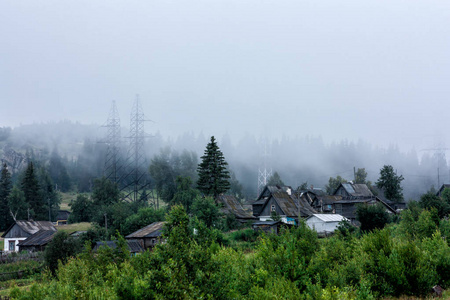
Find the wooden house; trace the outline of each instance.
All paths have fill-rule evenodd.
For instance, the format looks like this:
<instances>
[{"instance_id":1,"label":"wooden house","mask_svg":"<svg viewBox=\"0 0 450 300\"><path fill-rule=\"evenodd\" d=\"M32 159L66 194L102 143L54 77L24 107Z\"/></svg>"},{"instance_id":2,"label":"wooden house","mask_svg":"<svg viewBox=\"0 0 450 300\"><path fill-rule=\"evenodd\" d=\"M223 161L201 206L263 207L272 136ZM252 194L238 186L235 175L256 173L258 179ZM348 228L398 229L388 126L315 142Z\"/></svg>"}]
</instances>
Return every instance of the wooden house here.
<instances>
[{"instance_id":1,"label":"wooden house","mask_svg":"<svg viewBox=\"0 0 450 300\"><path fill-rule=\"evenodd\" d=\"M31 252L42 251L44 250L48 243L50 243L56 233L56 231L52 230L40 230L26 239L18 243L19 251L27 251Z\"/></svg>"},{"instance_id":2,"label":"wooden house","mask_svg":"<svg viewBox=\"0 0 450 300\"><path fill-rule=\"evenodd\" d=\"M258 216L260 221L267 221L272 220L272 214L276 214L280 216L283 223L296 224L299 217L306 217L317 212L312 208L308 202L298 197L296 193L295 194L290 186L266 186L258 198L254 205L254 211L253 212L254 216ZM256 212L255 210L256 205Z\"/></svg>"},{"instance_id":3,"label":"wooden house","mask_svg":"<svg viewBox=\"0 0 450 300\"><path fill-rule=\"evenodd\" d=\"M259 221L252 224L252 226L253 230L257 231L261 231L267 233L279 234L283 224L281 221Z\"/></svg>"},{"instance_id":4,"label":"wooden house","mask_svg":"<svg viewBox=\"0 0 450 300\"><path fill-rule=\"evenodd\" d=\"M57 225L64 225L68 223L68 220L71 213L69 211L65 210L59 210L57 216Z\"/></svg>"},{"instance_id":5,"label":"wooden house","mask_svg":"<svg viewBox=\"0 0 450 300\"><path fill-rule=\"evenodd\" d=\"M334 193L333 195L337 196L341 196L346 199L364 199L374 197L373 193L370 190L366 184L341 183Z\"/></svg>"},{"instance_id":6,"label":"wooden house","mask_svg":"<svg viewBox=\"0 0 450 300\"><path fill-rule=\"evenodd\" d=\"M249 221L254 221L258 219L252 215L249 211L245 210L240 202L234 196L230 195L219 195L216 199L216 203L218 203L221 207L221 212L225 214L230 214L234 215L237 221L241 223L246 223Z\"/></svg>"},{"instance_id":7,"label":"wooden house","mask_svg":"<svg viewBox=\"0 0 450 300\"><path fill-rule=\"evenodd\" d=\"M47 221L27 221L19 220L13 224L6 230L2 236L4 239L4 252L15 252L19 251L19 242L23 241L41 230L46 231L56 231L56 229L51 222Z\"/></svg>"},{"instance_id":8,"label":"wooden house","mask_svg":"<svg viewBox=\"0 0 450 300\"><path fill-rule=\"evenodd\" d=\"M128 240L136 240L140 242L145 250L153 248L157 243L162 243L162 230L165 222L155 222L147 226L136 231L125 237Z\"/></svg>"}]
</instances>

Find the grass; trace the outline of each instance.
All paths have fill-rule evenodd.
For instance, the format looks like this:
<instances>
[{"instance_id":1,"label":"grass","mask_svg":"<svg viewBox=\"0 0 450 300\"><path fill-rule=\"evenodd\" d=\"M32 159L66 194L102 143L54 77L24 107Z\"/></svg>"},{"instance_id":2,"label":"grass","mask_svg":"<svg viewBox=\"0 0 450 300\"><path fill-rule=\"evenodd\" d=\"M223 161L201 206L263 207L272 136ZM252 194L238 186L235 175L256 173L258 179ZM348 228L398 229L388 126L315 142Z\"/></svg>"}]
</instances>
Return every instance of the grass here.
<instances>
[{"instance_id":1,"label":"grass","mask_svg":"<svg viewBox=\"0 0 450 300\"><path fill-rule=\"evenodd\" d=\"M64 231L70 234L76 231L85 231L91 228L91 223L85 222L80 222L82 223L77 223L65 225L61 225L57 226L56 227L58 231Z\"/></svg>"},{"instance_id":2,"label":"grass","mask_svg":"<svg viewBox=\"0 0 450 300\"><path fill-rule=\"evenodd\" d=\"M70 192L66 193L60 192L61 200L60 209L62 210L66 210L71 211L71 206L70 208L69 204L71 201L76 199L77 193L73 192Z\"/></svg>"}]
</instances>

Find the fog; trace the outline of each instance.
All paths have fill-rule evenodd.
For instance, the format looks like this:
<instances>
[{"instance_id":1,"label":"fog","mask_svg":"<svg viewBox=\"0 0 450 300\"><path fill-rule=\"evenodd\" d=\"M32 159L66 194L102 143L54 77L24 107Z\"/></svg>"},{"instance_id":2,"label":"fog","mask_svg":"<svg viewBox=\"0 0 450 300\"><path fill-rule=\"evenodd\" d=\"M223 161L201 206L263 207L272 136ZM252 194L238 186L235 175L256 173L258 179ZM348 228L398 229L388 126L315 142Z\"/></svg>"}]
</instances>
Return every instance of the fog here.
<instances>
[{"instance_id":1,"label":"fog","mask_svg":"<svg viewBox=\"0 0 450 300\"><path fill-rule=\"evenodd\" d=\"M253 157L255 162L247 162L248 167L239 171L241 181L247 172L256 172L262 137L268 137L272 149L271 164L274 169L290 170L280 174L293 185L303 181L319 181L343 171L351 172L353 166L367 168L373 178L383 164L402 165L404 156L419 165L422 160L431 160L437 149L445 152L450 142L447 134L450 87L450 1L255 1L56 1L3 1L0 5L0 127L33 128L32 124L70 120L98 128L106 122L112 99L116 100L123 127L128 126L132 103L138 93L147 118L155 121L146 125L147 132L156 137L146 142L155 154L159 149L158 139L177 148L193 149L199 154L211 135L217 136L232 164ZM417 169L404 176L432 176ZM101 131L90 130L89 134L101 135ZM307 175L305 170L315 170L315 175ZM351 154L356 147L358 156Z\"/></svg>"}]
</instances>

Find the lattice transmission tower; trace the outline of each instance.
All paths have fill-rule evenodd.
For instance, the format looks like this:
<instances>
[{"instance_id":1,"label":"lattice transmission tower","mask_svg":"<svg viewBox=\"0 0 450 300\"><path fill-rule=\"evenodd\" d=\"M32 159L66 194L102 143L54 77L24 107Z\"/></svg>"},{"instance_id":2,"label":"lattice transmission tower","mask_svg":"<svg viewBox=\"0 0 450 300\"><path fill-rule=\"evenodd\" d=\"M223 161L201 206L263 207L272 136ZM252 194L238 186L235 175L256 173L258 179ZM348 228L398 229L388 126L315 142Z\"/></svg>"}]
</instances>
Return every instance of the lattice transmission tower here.
<instances>
[{"instance_id":1,"label":"lattice transmission tower","mask_svg":"<svg viewBox=\"0 0 450 300\"><path fill-rule=\"evenodd\" d=\"M269 179L272 175L272 169L268 167L268 158L269 158L271 154L268 145L267 137L264 137L262 141L262 148L260 154L262 162L262 163L258 169L258 181L257 196L259 196L262 191L267 184Z\"/></svg>"},{"instance_id":2,"label":"lattice transmission tower","mask_svg":"<svg viewBox=\"0 0 450 300\"><path fill-rule=\"evenodd\" d=\"M109 115L107 120L107 124L102 127L107 127L107 135L106 140L101 142L107 145L103 175L110 180L117 183L120 177L119 174L121 158L121 137L120 120L118 112L115 101L113 101Z\"/></svg>"},{"instance_id":3,"label":"lattice transmission tower","mask_svg":"<svg viewBox=\"0 0 450 300\"><path fill-rule=\"evenodd\" d=\"M127 154L126 167L126 173L121 180L124 184L121 190L126 192L125 197L132 201L138 201L141 199L147 199L148 195L147 188L149 184L149 180L147 170L147 160L145 155L144 146L145 138L150 137L145 133L144 124L147 121L143 112L139 99L139 95L137 95L132 108L130 127L130 134L128 138L130 142Z\"/></svg>"}]
</instances>

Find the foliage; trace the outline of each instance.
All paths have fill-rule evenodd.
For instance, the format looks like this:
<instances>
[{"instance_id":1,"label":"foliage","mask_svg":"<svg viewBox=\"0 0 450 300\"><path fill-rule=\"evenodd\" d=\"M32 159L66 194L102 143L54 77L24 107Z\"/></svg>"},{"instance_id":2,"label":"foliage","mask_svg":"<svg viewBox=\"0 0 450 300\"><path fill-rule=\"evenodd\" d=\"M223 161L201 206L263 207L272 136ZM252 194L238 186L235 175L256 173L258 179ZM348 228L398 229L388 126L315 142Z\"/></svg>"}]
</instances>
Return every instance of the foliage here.
<instances>
[{"instance_id":1,"label":"foliage","mask_svg":"<svg viewBox=\"0 0 450 300\"><path fill-rule=\"evenodd\" d=\"M378 203L374 205L362 204L358 205L356 211L356 216L357 220L361 223L361 231L371 231L375 229L382 229L386 224L390 222L390 217L385 208L381 203Z\"/></svg>"},{"instance_id":2,"label":"foliage","mask_svg":"<svg viewBox=\"0 0 450 300\"><path fill-rule=\"evenodd\" d=\"M69 223L90 222L91 220L91 216L92 212L91 211L93 203L92 202L88 197L87 195L83 194L78 194L75 201L72 200L69 204L72 210L72 212L69 217Z\"/></svg>"},{"instance_id":3,"label":"foliage","mask_svg":"<svg viewBox=\"0 0 450 300\"><path fill-rule=\"evenodd\" d=\"M54 188L54 184L49 174L42 166L39 170L39 175L38 177L40 189L40 195L48 207L46 207L50 215L46 219L54 222L56 221L60 203L61 203L61 198L57 191Z\"/></svg>"},{"instance_id":4,"label":"foliage","mask_svg":"<svg viewBox=\"0 0 450 300\"><path fill-rule=\"evenodd\" d=\"M336 178L330 177L327 185L325 186L327 194L332 195L337 189L341 183L346 183L347 181L347 180L338 175Z\"/></svg>"},{"instance_id":5,"label":"foliage","mask_svg":"<svg viewBox=\"0 0 450 300\"><path fill-rule=\"evenodd\" d=\"M216 197L225 192L230 188L230 184L229 180L230 176L227 167L227 163L213 136L212 136L201 159L202 160L197 169L198 175L197 187L204 195Z\"/></svg>"},{"instance_id":6,"label":"foliage","mask_svg":"<svg viewBox=\"0 0 450 300\"><path fill-rule=\"evenodd\" d=\"M34 167L33 162L30 162L26 170L23 178L21 182L21 188L24 194L26 203L28 204L29 214L30 218L37 220L41 220L48 219L48 215L45 202L40 192L41 189L36 175Z\"/></svg>"},{"instance_id":7,"label":"foliage","mask_svg":"<svg viewBox=\"0 0 450 300\"><path fill-rule=\"evenodd\" d=\"M244 198L243 191L243 187L242 185L237 178L234 172L230 170L229 169L230 179L230 188L227 192L227 194L234 196L238 199L242 199Z\"/></svg>"},{"instance_id":8,"label":"foliage","mask_svg":"<svg viewBox=\"0 0 450 300\"><path fill-rule=\"evenodd\" d=\"M440 218L442 218L446 216L450 213L450 204L445 200L448 194L449 193L444 190L443 195L442 197L437 196L434 192L429 192L421 196L419 203L419 204L422 208L427 209L435 208L437 211Z\"/></svg>"},{"instance_id":9,"label":"foliage","mask_svg":"<svg viewBox=\"0 0 450 300\"><path fill-rule=\"evenodd\" d=\"M208 227L218 226L220 221L221 214L219 208L216 204L213 198L209 197L204 197L198 196L194 201L191 208L191 213L195 216L201 221Z\"/></svg>"},{"instance_id":10,"label":"foliage","mask_svg":"<svg viewBox=\"0 0 450 300\"><path fill-rule=\"evenodd\" d=\"M365 184L367 183L366 180L368 174L367 173L365 170L365 168L358 168L356 172L355 173L355 178L354 183L357 184Z\"/></svg>"},{"instance_id":11,"label":"foliage","mask_svg":"<svg viewBox=\"0 0 450 300\"><path fill-rule=\"evenodd\" d=\"M191 206L195 198L200 194L196 189L192 188L192 181L190 177L186 177L178 176L176 179L176 191L173 198L168 204L173 205L179 204L184 206L187 212L190 212Z\"/></svg>"},{"instance_id":12,"label":"foliage","mask_svg":"<svg viewBox=\"0 0 450 300\"><path fill-rule=\"evenodd\" d=\"M95 179L94 184L92 195L93 205L99 207L105 205L110 205L118 202L120 198L120 192L116 183L114 183L105 177L101 177L103 178Z\"/></svg>"},{"instance_id":13,"label":"foliage","mask_svg":"<svg viewBox=\"0 0 450 300\"><path fill-rule=\"evenodd\" d=\"M3 231L9 227L13 222L9 209L8 199L12 189L11 175L5 162L2 166L0 178L0 231Z\"/></svg>"},{"instance_id":14,"label":"foliage","mask_svg":"<svg viewBox=\"0 0 450 300\"><path fill-rule=\"evenodd\" d=\"M383 190L386 198L390 200L399 202L403 200L403 196L401 183L404 179L402 175L398 176L391 165L384 165L380 172L380 177L376 183L377 187Z\"/></svg>"},{"instance_id":15,"label":"foliage","mask_svg":"<svg viewBox=\"0 0 450 300\"><path fill-rule=\"evenodd\" d=\"M279 215L277 211L271 211L270 218L274 221L279 221L281 220L281 216Z\"/></svg>"},{"instance_id":16,"label":"foliage","mask_svg":"<svg viewBox=\"0 0 450 300\"><path fill-rule=\"evenodd\" d=\"M278 173L279 172L274 172L272 176L268 179L267 185L272 186L283 186L285 185L280 176Z\"/></svg>"},{"instance_id":17,"label":"foliage","mask_svg":"<svg viewBox=\"0 0 450 300\"><path fill-rule=\"evenodd\" d=\"M69 235L67 232L62 231L58 231L55 235L52 240L47 246L44 253L45 259L46 264L50 271L54 274L58 266L59 261L63 263L67 261L69 257L76 255L77 253L81 251L81 246L77 240Z\"/></svg>"},{"instance_id":18,"label":"foliage","mask_svg":"<svg viewBox=\"0 0 450 300\"><path fill-rule=\"evenodd\" d=\"M164 220L166 211L165 209L159 209L157 210L153 208L149 207L143 207L145 208L140 208L136 214L131 215L126 218L124 224L122 228L123 229L121 233L124 235L130 234L142 228L155 222L162 221Z\"/></svg>"},{"instance_id":19,"label":"foliage","mask_svg":"<svg viewBox=\"0 0 450 300\"><path fill-rule=\"evenodd\" d=\"M49 162L48 171L52 181L56 184L57 188L63 192L68 192L71 187L71 180L68 173L66 166L56 150L55 148L51 154Z\"/></svg>"},{"instance_id":20,"label":"foliage","mask_svg":"<svg viewBox=\"0 0 450 300\"><path fill-rule=\"evenodd\" d=\"M26 219L27 219L27 211L28 205L26 201L24 193L18 186L14 186L8 198L8 204L10 211L10 213L15 220Z\"/></svg>"},{"instance_id":21,"label":"foliage","mask_svg":"<svg viewBox=\"0 0 450 300\"><path fill-rule=\"evenodd\" d=\"M162 149L159 155L155 155L150 164L149 168L149 172L159 197L168 203L172 200L177 190L176 184L177 186L176 180L178 176L186 178L188 177L193 182L196 178L196 168L198 161L197 157L195 153L184 150L181 155L167 147Z\"/></svg>"}]
</instances>

